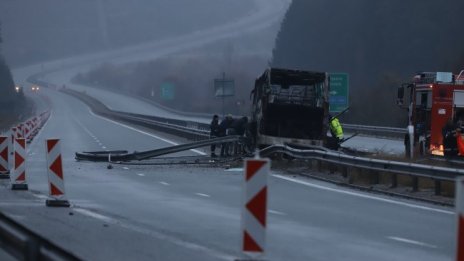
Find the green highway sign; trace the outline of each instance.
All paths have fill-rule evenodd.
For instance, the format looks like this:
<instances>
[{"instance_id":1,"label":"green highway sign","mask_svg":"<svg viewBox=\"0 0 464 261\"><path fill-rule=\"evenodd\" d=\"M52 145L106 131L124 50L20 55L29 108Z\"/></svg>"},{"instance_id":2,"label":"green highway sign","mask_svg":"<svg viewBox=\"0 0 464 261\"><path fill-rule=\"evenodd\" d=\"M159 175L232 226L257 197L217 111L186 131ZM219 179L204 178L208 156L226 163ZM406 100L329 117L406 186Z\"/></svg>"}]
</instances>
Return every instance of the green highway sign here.
<instances>
[{"instance_id":1,"label":"green highway sign","mask_svg":"<svg viewBox=\"0 0 464 261\"><path fill-rule=\"evenodd\" d=\"M334 113L343 111L345 109L349 106L349 75L346 73L329 73L329 87L330 85L329 94L329 110Z\"/></svg>"},{"instance_id":2,"label":"green highway sign","mask_svg":"<svg viewBox=\"0 0 464 261\"><path fill-rule=\"evenodd\" d=\"M174 84L173 84L169 82L165 82L160 85L161 90L161 98L164 100L174 100L175 94L175 88Z\"/></svg>"},{"instance_id":3,"label":"green highway sign","mask_svg":"<svg viewBox=\"0 0 464 261\"><path fill-rule=\"evenodd\" d=\"M215 97L225 97L234 96L235 94L235 84L233 79L215 79L214 82L214 87Z\"/></svg>"}]
</instances>

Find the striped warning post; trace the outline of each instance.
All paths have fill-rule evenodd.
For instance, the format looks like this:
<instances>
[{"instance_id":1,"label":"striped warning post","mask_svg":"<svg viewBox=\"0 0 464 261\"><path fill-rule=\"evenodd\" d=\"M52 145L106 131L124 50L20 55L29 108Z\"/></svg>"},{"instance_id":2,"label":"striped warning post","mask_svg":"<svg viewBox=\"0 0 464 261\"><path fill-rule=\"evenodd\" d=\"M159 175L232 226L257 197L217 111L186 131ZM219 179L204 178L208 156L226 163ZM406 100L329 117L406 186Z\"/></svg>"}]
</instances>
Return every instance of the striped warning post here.
<instances>
[{"instance_id":1,"label":"striped warning post","mask_svg":"<svg viewBox=\"0 0 464 261\"><path fill-rule=\"evenodd\" d=\"M457 221L457 237L456 252L456 256L455 260L458 261L464 261L464 177L458 177L456 181L456 193L455 202Z\"/></svg>"},{"instance_id":2,"label":"striped warning post","mask_svg":"<svg viewBox=\"0 0 464 261\"><path fill-rule=\"evenodd\" d=\"M14 170L10 175L11 185L11 189L16 190L27 190L28 186L26 180L26 142L24 138L16 138L14 145Z\"/></svg>"},{"instance_id":3,"label":"striped warning post","mask_svg":"<svg viewBox=\"0 0 464 261\"><path fill-rule=\"evenodd\" d=\"M7 136L0 136L0 179L7 178L9 178L9 137Z\"/></svg>"},{"instance_id":4,"label":"striped warning post","mask_svg":"<svg viewBox=\"0 0 464 261\"><path fill-rule=\"evenodd\" d=\"M69 207L70 205L69 201L66 199L65 195L64 180L62 163L61 148L59 139L46 139L47 159L47 168L49 184L49 192L51 199L46 201L46 206L61 207Z\"/></svg>"},{"instance_id":5,"label":"striped warning post","mask_svg":"<svg viewBox=\"0 0 464 261\"><path fill-rule=\"evenodd\" d=\"M25 137L23 135L23 131L22 124L21 124L17 126L16 129L16 140L17 138L21 138Z\"/></svg>"},{"instance_id":6,"label":"striped warning post","mask_svg":"<svg viewBox=\"0 0 464 261\"><path fill-rule=\"evenodd\" d=\"M245 162L245 200L242 212L242 251L246 254L263 255L265 250L265 238L267 209L267 177L270 170L270 159L247 159Z\"/></svg>"}]
</instances>

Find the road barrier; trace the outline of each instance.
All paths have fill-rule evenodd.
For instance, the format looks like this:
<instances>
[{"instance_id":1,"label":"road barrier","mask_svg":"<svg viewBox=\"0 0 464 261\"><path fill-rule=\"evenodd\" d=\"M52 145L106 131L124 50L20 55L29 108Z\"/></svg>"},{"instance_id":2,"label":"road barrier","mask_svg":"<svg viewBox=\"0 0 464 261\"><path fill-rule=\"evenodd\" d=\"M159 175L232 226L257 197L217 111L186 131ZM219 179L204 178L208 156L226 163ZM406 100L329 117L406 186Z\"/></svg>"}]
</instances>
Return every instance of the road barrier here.
<instances>
[{"instance_id":1,"label":"road barrier","mask_svg":"<svg viewBox=\"0 0 464 261\"><path fill-rule=\"evenodd\" d=\"M27 190L28 186L26 180L26 140L23 138L15 139L14 150L14 170L10 176L11 182L11 189L16 190Z\"/></svg>"},{"instance_id":2,"label":"road barrier","mask_svg":"<svg viewBox=\"0 0 464 261\"><path fill-rule=\"evenodd\" d=\"M242 211L242 251L247 255L263 255L265 251L266 231L267 205L267 177L270 171L270 159L245 159L245 188L244 193L245 197L244 204Z\"/></svg>"},{"instance_id":3,"label":"road barrier","mask_svg":"<svg viewBox=\"0 0 464 261\"><path fill-rule=\"evenodd\" d=\"M71 206L65 196L65 192L63 171L62 162L60 140L58 139L46 139L47 159L47 169L49 185L49 195L54 199L46 200L46 206L63 207L67 207Z\"/></svg>"},{"instance_id":4,"label":"road barrier","mask_svg":"<svg viewBox=\"0 0 464 261\"><path fill-rule=\"evenodd\" d=\"M10 169L9 168L9 136L0 136L0 179L3 178L9 178Z\"/></svg>"},{"instance_id":5,"label":"road barrier","mask_svg":"<svg viewBox=\"0 0 464 261\"><path fill-rule=\"evenodd\" d=\"M56 261L60 260L65 261L77 261L81 259L63 249L41 236L35 233L23 226L19 224L12 219L0 213L0 244L2 249L9 253L17 260L43 260Z\"/></svg>"}]
</instances>

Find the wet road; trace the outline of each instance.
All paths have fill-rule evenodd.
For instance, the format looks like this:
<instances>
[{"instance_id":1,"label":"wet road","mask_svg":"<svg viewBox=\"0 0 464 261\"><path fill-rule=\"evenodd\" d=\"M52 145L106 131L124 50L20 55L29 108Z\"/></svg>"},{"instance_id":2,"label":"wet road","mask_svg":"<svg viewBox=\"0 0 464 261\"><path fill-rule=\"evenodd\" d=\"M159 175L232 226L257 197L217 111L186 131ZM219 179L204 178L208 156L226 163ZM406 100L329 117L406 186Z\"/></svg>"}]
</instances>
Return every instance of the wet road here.
<instances>
[{"instance_id":1,"label":"wet road","mask_svg":"<svg viewBox=\"0 0 464 261\"><path fill-rule=\"evenodd\" d=\"M240 169L226 169L214 167L182 166L150 166L116 165L110 171L104 163L76 162L73 157L74 151L109 149L141 150L169 146L169 136L109 121L92 114L84 104L74 98L53 90L44 90L43 94L48 96L53 112L49 122L29 148L28 175L30 192L13 192L6 188L1 188L2 199L0 209L31 228L81 257L88 260L230 260L240 256L240 212L243 174ZM450 209L347 190L328 184L304 178L288 176L278 171L273 171L269 177L269 209L267 259L272 260L448 260L452 257L454 234L454 214ZM71 209L51 209L46 207L44 202L48 188L45 169L44 139L48 137L60 137L62 141L67 196L73 205Z\"/></svg>"}]
</instances>

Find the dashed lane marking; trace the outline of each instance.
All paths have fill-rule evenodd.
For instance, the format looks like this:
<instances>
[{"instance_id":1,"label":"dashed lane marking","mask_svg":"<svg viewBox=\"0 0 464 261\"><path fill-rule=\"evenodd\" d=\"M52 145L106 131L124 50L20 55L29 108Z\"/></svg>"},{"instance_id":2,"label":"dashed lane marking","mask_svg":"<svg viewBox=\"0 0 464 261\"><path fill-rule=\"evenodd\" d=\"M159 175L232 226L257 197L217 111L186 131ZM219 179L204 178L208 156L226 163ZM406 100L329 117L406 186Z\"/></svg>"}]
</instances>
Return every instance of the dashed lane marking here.
<instances>
[{"instance_id":1,"label":"dashed lane marking","mask_svg":"<svg viewBox=\"0 0 464 261\"><path fill-rule=\"evenodd\" d=\"M211 197L211 196L206 194L200 193L194 193L197 195L203 197Z\"/></svg>"},{"instance_id":2,"label":"dashed lane marking","mask_svg":"<svg viewBox=\"0 0 464 261\"><path fill-rule=\"evenodd\" d=\"M142 177L146 175L142 173L138 173L137 175Z\"/></svg>"},{"instance_id":3,"label":"dashed lane marking","mask_svg":"<svg viewBox=\"0 0 464 261\"><path fill-rule=\"evenodd\" d=\"M234 172L240 172L244 170L243 168L228 168L230 169L225 169L225 171Z\"/></svg>"},{"instance_id":4,"label":"dashed lane marking","mask_svg":"<svg viewBox=\"0 0 464 261\"><path fill-rule=\"evenodd\" d=\"M49 197L45 195L39 194L31 194L35 197L41 199L49 199Z\"/></svg>"},{"instance_id":5,"label":"dashed lane marking","mask_svg":"<svg viewBox=\"0 0 464 261\"><path fill-rule=\"evenodd\" d=\"M286 216L287 214L282 212L270 209L269 208L268 213L282 216Z\"/></svg>"},{"instance_id":6,"label":"dashed lane marking","mask_svg":"<svg viewBox=\"0 0 464 261\"><path fill-rule=\"evenodd\" d=\"M123 167L124 170L129 170L129 168L127 167Z\"/></svg>"},{"instance_id":7,"label":"dashed lane marking","mask_svg":"<svg viewBox=\"0 0 464 261\"><path fill-rule=\"evenodd\" d=\"M404 243L421 246L423 247L434 248L439 248L435 245L434 245L422 242L409 239L398 237L393 236L389 236L386 238L393 240Z\"/></svg>"},{"instance_id":8,"label":"dashed lane marking","mask_svg":"<svg viewBox=\"0 0 464 261\"><path fill-rule=\"evenodd\" d=\"M161 184L167 186L171 185L170 184L166 182L158 182Z\"/></svg>"}]
</instances>

